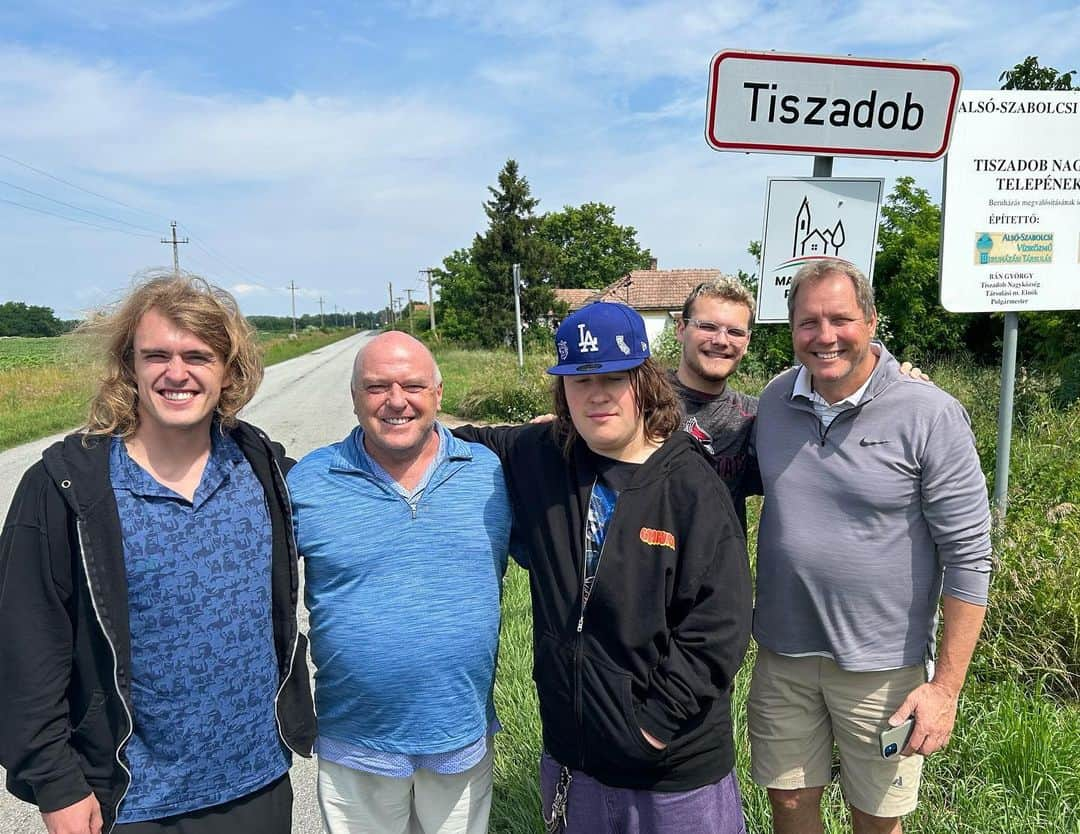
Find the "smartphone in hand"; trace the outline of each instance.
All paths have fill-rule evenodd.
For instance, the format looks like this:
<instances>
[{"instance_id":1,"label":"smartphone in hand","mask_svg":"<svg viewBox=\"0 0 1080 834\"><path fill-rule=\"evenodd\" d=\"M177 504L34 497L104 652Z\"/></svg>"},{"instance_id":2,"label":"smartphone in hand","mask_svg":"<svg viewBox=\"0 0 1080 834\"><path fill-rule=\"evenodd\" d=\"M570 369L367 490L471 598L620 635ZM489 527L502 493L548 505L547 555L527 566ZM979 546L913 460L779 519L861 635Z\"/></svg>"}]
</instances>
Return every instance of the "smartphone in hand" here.
<instances>
[{"instance_id":1,"label":"smartphone in hand","mask_svg":"<svg viewBox=\"0 0 1080 834\"><path fill-rule=\"evenodd\" d=\"M880 750L882 758L888 760L897 757L907 745L913 731L915 718L910 716L906 721L895 727L890 727L882 731L879 735Z\"/></svg>"}]
</instances>

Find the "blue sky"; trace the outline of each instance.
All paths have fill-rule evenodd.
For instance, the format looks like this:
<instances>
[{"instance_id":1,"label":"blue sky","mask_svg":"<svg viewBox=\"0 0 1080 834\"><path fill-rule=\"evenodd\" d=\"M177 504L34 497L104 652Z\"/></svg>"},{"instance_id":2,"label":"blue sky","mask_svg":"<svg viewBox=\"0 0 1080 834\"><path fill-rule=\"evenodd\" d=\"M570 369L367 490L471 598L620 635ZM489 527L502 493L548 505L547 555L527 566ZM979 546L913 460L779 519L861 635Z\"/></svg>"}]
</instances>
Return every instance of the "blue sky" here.
<instances>
[{"instance_id":1,"label":"blue sky","mask_svg":"<svg viewBox=\"0 0 1080 834\"><path fill-rule=\"evenodd\" d=\"M886 2L871 0L838 3L515 0L273 3L238 0L48 0L0 6L0 202L0 298L50 306L65 318L117 297L139 269L171 263L171 250L158 241L174 218L192 242L181 247L181 265L235 291L246 313L289 314L288 282L296 282L298 312L339 309L374 309L386 305L386 285L421 290L418 269L436 264L486 226L481 204L505 159L515 157L545 211L593 200L610 203L665 267L753 268L745 246L761 234L766 176L810 175L810 157L718 153L707 148L703 133L709 59L722 48L941 60L959 65L967 89L994 89L1000 72L1031 54L1063 71L1080 66L1080 7L1074 2ZM941 165L836 159L834 175L895 177L906 173L939 196ZM27 164L82 190L30 170Z\"/></svg>"}]
</instances>

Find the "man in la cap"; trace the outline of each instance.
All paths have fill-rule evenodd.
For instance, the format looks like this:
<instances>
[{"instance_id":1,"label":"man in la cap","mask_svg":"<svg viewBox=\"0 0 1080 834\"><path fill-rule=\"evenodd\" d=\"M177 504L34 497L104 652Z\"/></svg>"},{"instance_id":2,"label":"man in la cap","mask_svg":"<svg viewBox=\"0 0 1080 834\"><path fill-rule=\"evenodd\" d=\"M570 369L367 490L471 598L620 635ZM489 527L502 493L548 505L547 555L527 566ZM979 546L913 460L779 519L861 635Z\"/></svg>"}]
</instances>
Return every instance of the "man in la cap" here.
<instances>
[{"instance_id":1,"label":"man in la cap","mask_svg":"<svg viewBox=\"0 0 1080 834\"><path fill-rule=\"evenodd\" d=\"M564 319L555 336L555 420L549 424L456 430L493 448L502 462L529 567L533 617L535 675L545 751L540 764L541 798L549 831L576 834L741 834L745 831L736 776L730 706L731 686L748 642L752 602L745 539L728 493L700 445L680 429L680 409L664 371L652 360L641 315L623 304L601 302L587 306Z\"/></svg>"}]
</instances>

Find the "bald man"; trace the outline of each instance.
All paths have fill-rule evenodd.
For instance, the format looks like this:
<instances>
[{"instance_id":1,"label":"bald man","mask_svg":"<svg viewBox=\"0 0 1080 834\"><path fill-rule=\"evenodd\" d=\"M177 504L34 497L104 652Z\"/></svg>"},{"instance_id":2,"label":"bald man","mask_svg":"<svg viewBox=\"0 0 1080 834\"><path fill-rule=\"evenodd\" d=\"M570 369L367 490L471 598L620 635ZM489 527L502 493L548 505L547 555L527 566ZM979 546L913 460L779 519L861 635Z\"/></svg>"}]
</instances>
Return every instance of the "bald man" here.
<instances>
[{"instance_id":1,"label":"bald man","mask_svg":"<svg viewBox=\"0 0 1080 834\"><path fill-rule=\"evenodd\" d=\"M485 447L456 439L435 420L442 397L441 374L425 345L401 332L387 332L362 347L355 360L350 390L359 424L343 441L314 451L293 468L289 476L298 549L305 559L306 603L310 611L312 655L316 665L320 810L330 834L379 833L482 834L487 830L492 785L492 734L497 728L492 698L498 642L501 588L511 527L511 511L498 458Z\"/></svg>"}]
</instances>

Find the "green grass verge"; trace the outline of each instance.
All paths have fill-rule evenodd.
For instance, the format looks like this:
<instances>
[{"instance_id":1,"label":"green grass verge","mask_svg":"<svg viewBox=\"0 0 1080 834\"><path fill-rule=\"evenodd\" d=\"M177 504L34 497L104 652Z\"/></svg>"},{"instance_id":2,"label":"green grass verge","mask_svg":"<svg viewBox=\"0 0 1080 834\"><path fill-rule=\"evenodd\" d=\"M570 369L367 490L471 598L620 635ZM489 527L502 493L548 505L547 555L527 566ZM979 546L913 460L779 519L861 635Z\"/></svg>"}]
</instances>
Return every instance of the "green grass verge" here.
<instances>
[{"instance_id":1,"label":"green grass verge","mask_svg":"<svg viewBox=\"0 0 1080 834\"><path fill-rule=\"evenodd\" d=\"M444 390L442 410L466 419L494 422L522 422L550 410L550 378L544 370L551 364L547 355L532 353L525 355L525 368L519 368L516 353L509 351L476 351L436 347L434 352L443 376Z\"/></svg>"},{"instance_id":2,"label":"green grass verge","mask_svg":"<svg viewBox=\"0 0 1080 834\"><path fill-rule=\"evenodd\" d=\"M349 328L340 330L300 332L295 339L291 339L286 335L275 333L268 334L260 333L260 343L263 349L264 366L270 366L291 359L354 335L358 332Z\"/></svg>"},{"instance_id":3,"label":"green grass verge","mask_svg":"<svg viewBox=\"0 0 1080 834\"><path fill-rule=\"evenodd\" d=\"M1010 681L987 685L972 680L962 695L955 733L948 751L929 757L925 767L919 808L903 822L907 834L1028 834L1032 832L1080 832L1080 772L1075 763L1080 744L1080 711L1074 703L1063 703L1038 688L1030 689ZM496 834L543 834L536 775L541 742L535 690L531 675L531 621L527 573L513 564L504 582L503 619L495 700L503 731L496 737L495 790L491 827ZM745 725L746 703L753 656L753 648L736 681L733 709L736 727L737 768L748 832L770 832L770 819L765 791L752 783L749 776L749 744ZM828 787L823 804L826 833L850 832L850 820L837 782Z\"/></svg>"},{"instance_id":4,"label":"green grass verge","mask_svg":"<svg viewBox=\"0 0 1080 834\"><path fill-rule=\"evenodd\" d=\"M77 426L84 420L88 403L97 384L99 369L91 358L96 352L89 337L68 335L54 338L0 338L0 450ZM271 365L314 350L354 334L353 330L303 332L293 341L284 334L259 334L266 365Z\"/></svg>"}]
</instances>

